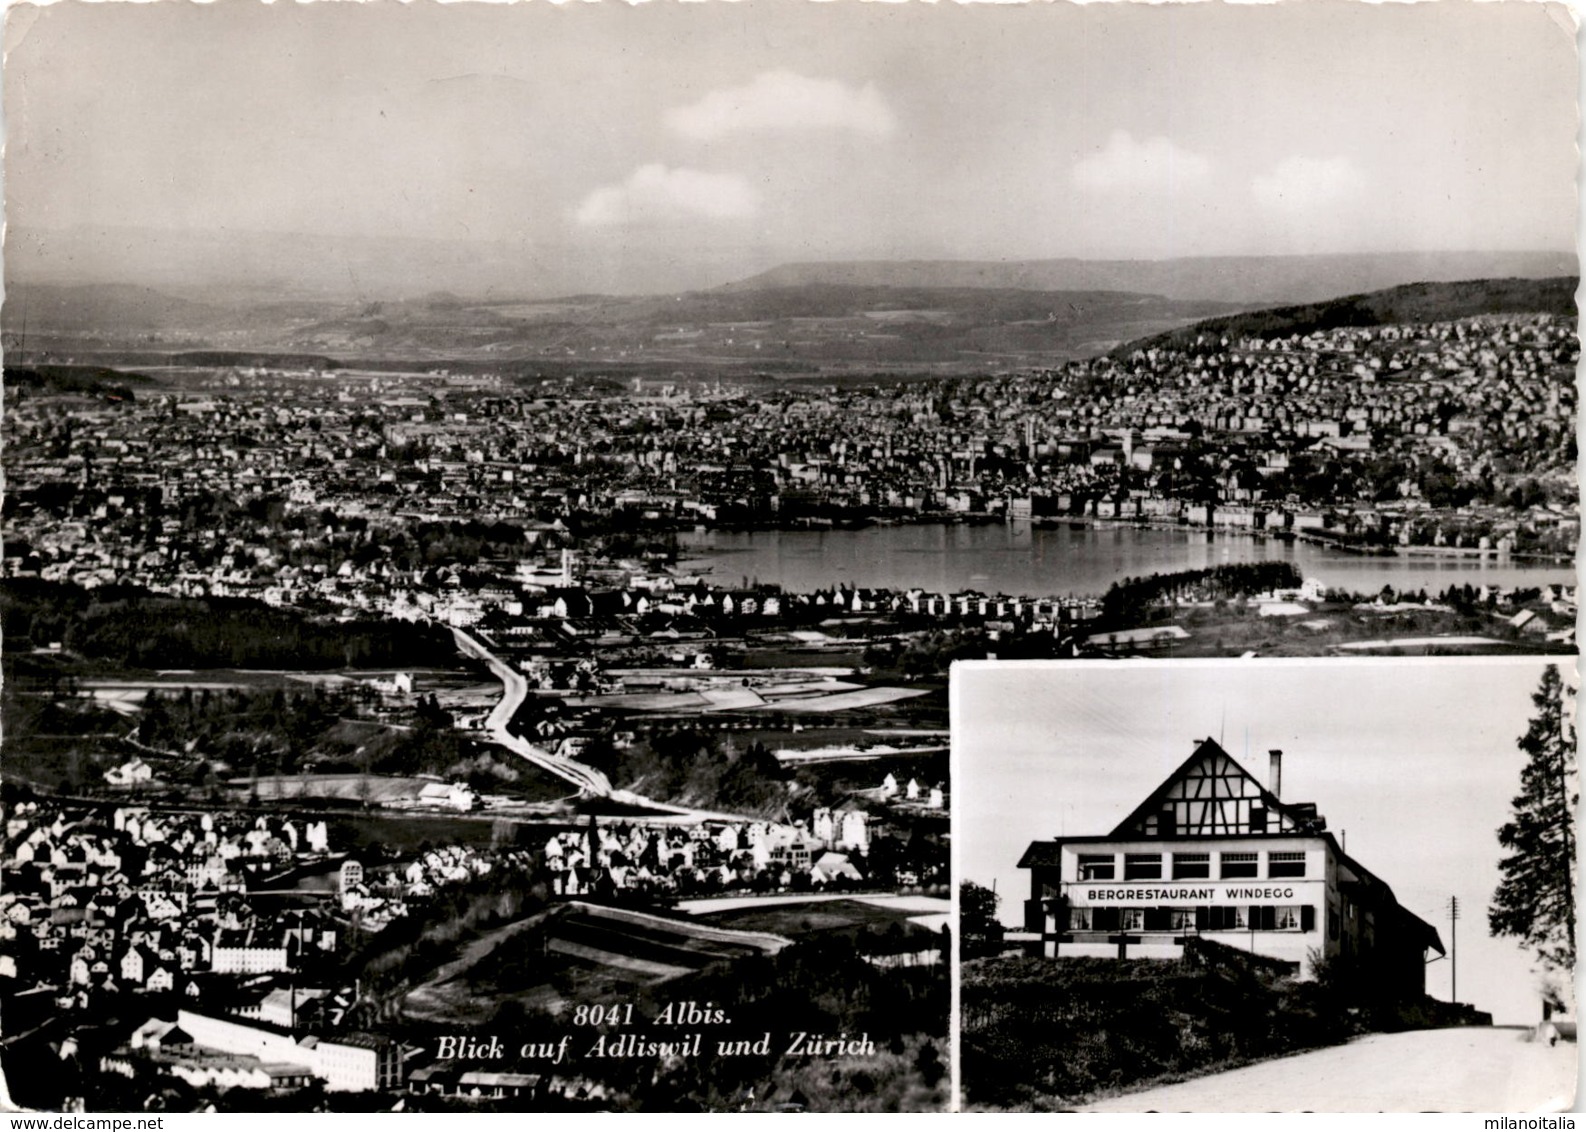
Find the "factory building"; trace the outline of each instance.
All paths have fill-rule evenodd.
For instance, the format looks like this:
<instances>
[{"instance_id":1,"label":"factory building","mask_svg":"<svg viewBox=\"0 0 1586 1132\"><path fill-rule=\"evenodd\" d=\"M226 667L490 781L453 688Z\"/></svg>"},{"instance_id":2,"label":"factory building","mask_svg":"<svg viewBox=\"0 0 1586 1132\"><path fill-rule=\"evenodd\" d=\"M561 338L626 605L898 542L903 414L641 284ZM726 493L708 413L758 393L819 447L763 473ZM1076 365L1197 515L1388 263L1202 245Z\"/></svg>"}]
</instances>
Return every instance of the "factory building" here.
<instances>
[{"instance_id":1,"label":"factory building","mask_svg":"<svg viewBox=\"0 0 1586 1132\"><path fill-rule=\"evenodd\" d=\"M1386 883L1344 852L1314 805L1281 801L1281 751L1271 751L1269 782L1265 787L1215 742L1207 738L1182 765L1109 834L1032 842L1018 864L1032 876L1025 920L1029 951L1050 957L1178 958L1190 937L1203 937L1289 964L1303 977L1312 976L1313 956L1352 958L1372 967L1403 995L1424 994L1426 951L1445 952L1436 929L1400 906Z\"/></svg>"},{"instance_id":2,"label":"factory building","mask_svg":"<svg viewBox=\"0 0 1586 1132\"><path fill-rule=\"evenodd\" d=\"M399 1089L403 1082L402 1048L395 1042L370 1034L351 1034L332 1039L307 1035L299 1037L288 1029L266 1023L202 1014L194 1011L179 1010L177 1024L197 1048L253 1057L264 1063L293 1066L325 1082L327 1091L367 1091Z\"/></svg>"}]
</instances>

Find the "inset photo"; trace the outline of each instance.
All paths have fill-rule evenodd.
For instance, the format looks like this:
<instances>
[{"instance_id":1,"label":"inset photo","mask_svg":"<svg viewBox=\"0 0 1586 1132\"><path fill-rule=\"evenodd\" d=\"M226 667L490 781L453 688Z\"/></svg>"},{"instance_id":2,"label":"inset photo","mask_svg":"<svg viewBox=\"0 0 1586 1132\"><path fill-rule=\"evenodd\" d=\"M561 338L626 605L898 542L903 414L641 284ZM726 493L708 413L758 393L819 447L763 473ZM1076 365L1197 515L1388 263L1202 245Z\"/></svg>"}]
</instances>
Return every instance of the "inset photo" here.
<instances>
[{"instance_id":1,"label":"inset photo","mask_svg":"<svg viewBox=\"0 0 1586 1132\"><path fill-rule=\"evenodd\" d=\"M955 867L960 886L959 1101L966 1111L1564 1111L1574 1104L1577 1073L1575 980L1577 808L1573 672L1545 657L1424 659L961 663L952 672Z\"/></svg>"}]
</instances>

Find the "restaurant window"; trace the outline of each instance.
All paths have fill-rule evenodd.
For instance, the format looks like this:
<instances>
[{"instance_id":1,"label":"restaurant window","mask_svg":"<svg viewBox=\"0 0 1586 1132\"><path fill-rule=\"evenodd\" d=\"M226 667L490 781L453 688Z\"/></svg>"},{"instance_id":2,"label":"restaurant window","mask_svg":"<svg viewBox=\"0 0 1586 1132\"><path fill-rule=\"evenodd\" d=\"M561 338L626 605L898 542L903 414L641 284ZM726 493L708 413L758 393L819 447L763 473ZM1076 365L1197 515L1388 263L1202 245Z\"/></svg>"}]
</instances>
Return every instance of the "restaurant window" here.
<instances>
[{"instance_id":1,"label":"restaurant window","mask_svg":"<svg viewBox=\"0 0 1586 1132\"><path fill-rule=\"evenodd\" d=\"M1141 931L1144 927L1144 910L1140 908L1127 908L1119 910L1119 919L1120 929L1124 931Z\"/></svg>"},{"instance_id":2,"label":"restaurant window","mask_svg":"<svg viewBox=\"0 0 1586 1132\"><path fill-rule=\"evenodd\" d=\"M1069 931L1091 931L1092 917L1092 909L1085 907L1074 907L1069 909L1068 926Z\"/></svg>"},{"instance_id":3,"label":"restaurant window","mask_svg":"<svg viewBox=\"0 0 1586 1132\"><path fill-rule=\"evenodd\" d=\"M1206 931L1238 930L1244 926L1244 918L1239 908L1228 906L1204 906L1195 909L1195 922L1197 930Z\"/></svg>"},{"instance_id":4,"label":"restaurant window","mask_svg":"<svg viewBox=\"0 0 1586 1132\"><path fill-rule=\"evenodd\" d=\"M1270 852L1268 860L1268 878L1303 878L1306 874L1306 854L1300 850L1295 852Z\"/></svg>"},{"instance_id":5,"label":"restaurant window","mask_svg":"<svg viewBox=\"0 0 1586 1132\"><path fill-rule=\"evenodd\" d=\"M1078 863L1080 881L1100 881L1116 879L1116 857L1110 855L1080 855Z\"/></svg>"},{"instance_id":6,"label":"restaurant window","mask_svg":"<svg viewBox=\"0 0 1586 1132\"><path fill-rule=\"evenodd\" d=\"M1125 858L1125 880L1162 880L1162 858L1160 854L1127 854Z\"/></svg>"},{"instance_id":7,"label":"restaurant window","mask_svg":"<svg viewBox=\"0 0 1586 1132\"><path fill-rule=\"evenodd\" d=\"M1258 877L1259 854L1255 852L1222 852L1220 856L1220 879L1239 879L1254 878Z\"/></svg>"},{"instance_id":8,"label":"restaurant window","mask_svg":"<svg viewBox=\"0 0 1586 1132\"><path fill-rule=\"evenodd\" d=\"M1298 906L1279 906L1274 909L1274 921L1273 930L1296 930L1299 926Z\"/></svg>"},{"instance_id":9,"label":"restaurant window","mask_svg":"<svg viewBox=\"0 0 1586 1132\"><path fill-rule=\"evenodd\" d=\"M1191 908L1172 908L1171 913L1171 929L1177 931L1188 931L1196 926L1196 910Z\"/></svg>"},{"instance_id":10,"label":"restaurant window","mask_svg":"<svg viewBox=\"0 0 1586 1132\"><path fill-rule=\"evenodd\" d=\"M1164 932L1173 930L1173 909L1168 907L1152 907L1144 910L1144 930L1155 932Z\"/></svg>"},{"instance_id":11,"label":"restaurant window","mask_svg":"<svg viewBox=\"0 0 1586 1132\"><path fill-rule=\"evenodd\" d=\"M1173 869L1173 880L1193 879L1206 879L1210 877L1210 853L1176 853L1172 855Z\"/></svg>"}]
</instances>

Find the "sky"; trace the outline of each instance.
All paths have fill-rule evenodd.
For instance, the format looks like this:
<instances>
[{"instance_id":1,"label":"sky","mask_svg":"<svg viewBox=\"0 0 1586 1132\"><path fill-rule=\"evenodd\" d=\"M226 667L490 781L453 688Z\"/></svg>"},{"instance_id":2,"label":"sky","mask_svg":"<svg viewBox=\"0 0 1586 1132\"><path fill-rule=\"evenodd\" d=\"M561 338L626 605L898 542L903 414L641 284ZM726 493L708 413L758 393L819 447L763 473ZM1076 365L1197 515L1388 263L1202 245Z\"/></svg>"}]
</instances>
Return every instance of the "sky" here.
<instances>
[{"instance_id":1,"label":"sky","mask_svg":"<svg viewBox=\"0 0 1586 1132\"><path fill-rule=\"evenodd\" d=\"M1497 1022L1535 1022L1541 1015L1532 959L1513 940L1488 937L1485 914L1499 881L1497 829L1509 819L1526 757L1516 746L1535 710L1531 700L1548 661L1531 658L1269 661L1265 660L955 665L953 672L954 837L958 876L997 890L1002 921L1018 928L1030 880L1016 862L1032 840L1109 833L1208 737L1216 739L1248 772L1267 785L1269 749L1283 750L1282 800L1314 803L1348 853L1392 887L1401 905L1437 928L1446 947L1452 942L1447 906L1457 894L1462 910L1457 929L1459 999L1493 1013ZM1452 963L1441 959L1427 967L1427 993L1448 1000Z\"/></svg>"},{"instance_id":2,"label":"sky","mask_svg":"<svg viewBox=\"0 0 1586 1132\"><path fill-rule=\"evenodd\" d=\"M1573 24L1562 4L1360 4L1321 0L1279 5L984 5L746 0L740 3L302 4L210 3L20 5L6 13L6 217L13 240L78 229L407 239L503 249L532 271L628 291L666 290L680 280L725 282L792 260L868 258L1122 258L1326 252L1574 249L1576 60ZM82 272L94 270L93 241L71 245Z\"/></svg>"}]
</instances>

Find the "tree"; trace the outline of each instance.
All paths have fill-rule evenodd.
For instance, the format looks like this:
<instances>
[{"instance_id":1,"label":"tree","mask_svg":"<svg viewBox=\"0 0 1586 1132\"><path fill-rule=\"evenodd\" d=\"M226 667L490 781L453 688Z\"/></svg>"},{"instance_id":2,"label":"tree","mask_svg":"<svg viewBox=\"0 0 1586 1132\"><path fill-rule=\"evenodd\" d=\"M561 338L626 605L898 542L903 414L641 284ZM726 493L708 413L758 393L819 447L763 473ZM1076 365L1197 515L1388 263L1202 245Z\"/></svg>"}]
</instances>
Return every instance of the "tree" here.
<instances>
[{"instance_id":1,"label":"tree","mask_svg":"<svg viewBox=\"0 0 1586 1132\"><path fill-rule=\"evenodd\" d=\"M1549 967L1571 971L1575 961L1575 815L1579 800L1573 727L1566 715L1563 685L1557 666L1549 665L1532 700L1538 710L1517 746L1531 757L1521 776L1521 792L1513 799L1513 817L1498 830L1499 843L1510 853L1500 863L1502 878L1488 911L1490 934L1517 937Z\"/></svg>"},{"instance_id":2,"label":"tree","mask_svg":"<svg viewBox=\"0 0 1586 1132\"><path fill-rule=\"evenodd\" d=\"M967 879L960 885L960 916L961 934L966 938L1000 941L1003 934L1003 928L997 917L997 909L1001 899L995 892Z\"/></svg>"}]
</instances>

